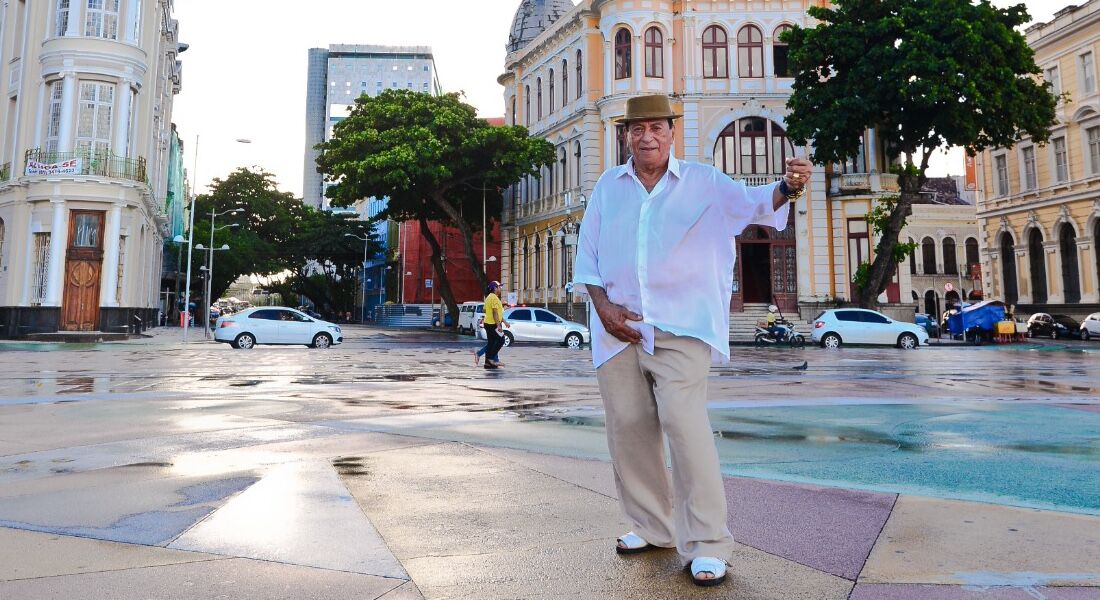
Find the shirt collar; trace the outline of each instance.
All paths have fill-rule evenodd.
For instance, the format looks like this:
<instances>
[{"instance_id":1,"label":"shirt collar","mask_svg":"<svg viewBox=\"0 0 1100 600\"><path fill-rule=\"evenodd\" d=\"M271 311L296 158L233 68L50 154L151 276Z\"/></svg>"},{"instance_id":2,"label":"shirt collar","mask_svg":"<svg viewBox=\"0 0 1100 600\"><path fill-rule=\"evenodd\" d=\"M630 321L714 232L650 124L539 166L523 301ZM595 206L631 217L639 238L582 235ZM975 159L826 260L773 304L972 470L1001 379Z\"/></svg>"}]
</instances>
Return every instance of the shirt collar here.
<instances>
[{"instance_id":1,"label":"shirt collar","mask_svg":"<svg viewBox=\"0 0 1100 600\"><path fill-rule=\"evenodd\" d=\"M668 172L670 173L678 179L681 178L680 169L680 161L674 156L670 154L668 165ZM619 177L633 174L634 170L634 166L633 157L629 157L627 163L619 167L620 171L617 175Z\"/></svg>"}]
</instances>

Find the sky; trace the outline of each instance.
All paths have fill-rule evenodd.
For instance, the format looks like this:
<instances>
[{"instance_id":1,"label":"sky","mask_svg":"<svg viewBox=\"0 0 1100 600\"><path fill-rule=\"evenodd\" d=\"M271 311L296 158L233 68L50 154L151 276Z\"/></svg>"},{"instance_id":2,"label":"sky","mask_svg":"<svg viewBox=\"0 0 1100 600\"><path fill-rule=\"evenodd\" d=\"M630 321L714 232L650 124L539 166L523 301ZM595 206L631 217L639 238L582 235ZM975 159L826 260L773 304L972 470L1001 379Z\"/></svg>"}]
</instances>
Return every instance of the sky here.
<instances>
[{"instance_id":1,"label":"sky","mask_svg":"<svg viewBox=\"0 0 1100 600\"><path fill-rule=\"evenodd\" d=\"M190 46L180 57L183 63L182 89L175 102L173 117L185 147L185 165L202 193L213 177L224 177L236 168L258 166L274 174L280 189L301 196L304 165L305 114L305 88L308 48L342 44L427 45L433 49L440 80L445 92L462 91L483 117L504 116L503 88L495 81L504 69L505 45L518 0L309 0L178 0L174 14L180 25L180 40ZM930 175L962 174L962 151L934 157ZM1028 11L1035 20L1045 21L1071 0L1027 0ZM1016 3L1012 0L994 0L994 5L1005 6Z\"/></svg>"}]
</instances>

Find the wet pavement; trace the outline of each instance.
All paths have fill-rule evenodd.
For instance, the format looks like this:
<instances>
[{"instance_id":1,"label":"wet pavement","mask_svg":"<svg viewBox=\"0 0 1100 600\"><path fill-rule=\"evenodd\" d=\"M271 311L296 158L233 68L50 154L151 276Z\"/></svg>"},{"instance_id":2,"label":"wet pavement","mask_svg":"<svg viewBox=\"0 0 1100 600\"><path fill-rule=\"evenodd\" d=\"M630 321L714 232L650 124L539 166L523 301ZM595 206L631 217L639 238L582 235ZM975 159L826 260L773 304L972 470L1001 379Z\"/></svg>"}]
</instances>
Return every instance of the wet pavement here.
<instances>
[{"instance_id":1,"label":"wet pavement","mask_svg":"<svg viewBox=\"0 0 1100 600\"><path fill-rule=\"evenodd\" d=\"M1100 343L1066 342L974 347L802 349L734 348L732 364L711 370L711 407L738 545L728 585L716 590L695 590L667 551L622 560L611 551L614 537L624 532L606 454L599 398L587 350L521 344L503 351L507 368L491 372L472 366L473 339L435 332L352 327L344 344L326 351L274 346L239 352L211 342L180 343L177 330L156 330L151 338L104 344L0 343L0 555L0 598L689 598L1100 598L1100 351Z\"/></svg>"}]
</instances>

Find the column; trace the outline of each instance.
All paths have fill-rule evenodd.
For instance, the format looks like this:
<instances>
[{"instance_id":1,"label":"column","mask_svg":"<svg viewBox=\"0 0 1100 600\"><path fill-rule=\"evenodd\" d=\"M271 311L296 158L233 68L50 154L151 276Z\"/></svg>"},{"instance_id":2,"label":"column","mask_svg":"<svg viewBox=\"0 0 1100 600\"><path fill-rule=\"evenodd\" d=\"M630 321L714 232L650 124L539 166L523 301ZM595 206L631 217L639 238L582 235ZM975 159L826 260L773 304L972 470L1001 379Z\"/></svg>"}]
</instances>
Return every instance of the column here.
<instances>
[{"instance_id":1,"label":"column","mask_svg":"<svg viewBox=\"0 0 1100 600\"><path fill-rule=\"evenodd\" d=\"M1062 276L1062 265L1060 249L1060 243L1056 240L1048 240L1043 242L1043 258L1046 264L1047 286L1048 295L1047 304L1059 304L1064 303L1064 284Z\"/></svg>"},{"instance_id":2,"label":"column","mask_svg":"<svg viewBox=\"0 0 1100 600\"><path fill-rule=\"evenodd\" d=\"M1100 284L1097 280L1098 271L1096 262L1097 256L1092 249L1094 243L1100 242L1090 237L1083 237L1076 240L1079 254L1079 270L1081 278L1081 303L1095 303L1100 302Z\"/></svg>"},{"instance_id":3,"label":"column","mask_svg":"<svg viewBox=\"0 0 1100 600\"><path fill-rule=\"evenodd\" d=\"M104 256L103 273L100 305L106 307L114 307L120 305L117 295L119 249L121 222L122 216L121 212L123 205L117 202L112 207L107 216L106 231L104 242Z\"/></svg>"},{"instance_id":4,"label":"column","mask_svg":"<svg viewBox=\"0 0 1100 600\"><path fill-rule=\"evenodd\" d=\"M62 93L59 136L58 151L63 153L72 152L74 147L74 139L75 113L77 97L75 72L62 72Z\"/></svg>"},{"instance_id":5,"label":"column","mask_svg":"<svg viewBox=\"0 0 1100 600\"><path fill-rule=\"evenodd\" d=\"M121 38L126 42L136 44L136 33L138 29L138 21L140 18L140 0L126 0L122 8L124 12L120 17L120 22L124 28Z\"/></svg>"},{"instance_id":6,"label":"column","mask_svg":"<svg viewBox=\"0 0 1100 600\"><path fill-rule=\"evenodd\" d=\"M605 82L603 95L612 95L614 91L615 74L614 69L614 45L613 41L604 40L604 46L605 68L604 76ZM589 77L591 80L591 73Z\"/></svg>"},{"instance_id":7,"label":"column","mask_svg":"<svg viewBox=\"0 0 1100 600\"><path fill-rule=\"evenodd\" d=\"M40 149L43 145L43 139L44 125L43 127L44 114L48 109L48 104L46 100L46 96L48 87L45 81L41 81L39 85L37 104L38 108L36 112L35 125L33 132L33 143L32 147Z\"/></svg>"},{"instance_id":8,"label":"column","mask_svg":"<svg viewBox=\"0 0 1100 600\"><path fill-rule=\"evenodd\" d=\"M1029 259L1029 248L1027 242L1014 245L1017 281L1018 304L1028 304L1032 303L1033 293L1034 288L1031 279L1031 275Z\"/></svg>"},{"instance_id":9,"label":"column","mask_svg":"<svg viewBox=\"0 0 1100 600\"><path fill-rule=\"evenodd\" d=\"M632 70L634 90L640 92L645 89L644 82L644 62L642 54L644 53L644 45L642 36L638 35L634 35L631 39Z\"/></svg>"},{"instance_id":10,"label":"column","mask_svg":"<svg viewBox=\"0 0 1100 600\"><path fill-rule=\"evenodd\" d=\"M885 165L880 165L878 159L876 133L874 128L867 129L867 156L870 176L870 189L877 192L882 190L882 184L880 175Z\"/></svg>"},{"instance_id":11,"label":"column","mask_svg":"<svg viewBox=\"0 0 1100 600\"><path fill-rule=\"evenodd\" d=\"M116 85L117 109L114 115L115 125L112 147L115 155L129 158L129 134L132 93L131 83L128 79L124 79Z\"/></svg>"},{"instance_id":12,"label":"column","mask_svg":"<svg viewBox=\"0 0 1100 600\"><path fill-rule=\"evenodd\" d=\"M29 203L24 203L22 209L26 211L25 248L24 260L21 279L23 283L19 302L19 306L29 306L31 302L31 297L32 285L34 274L33 270L34 266L34 240L35 236L34 219L34 210L35 204Z\"/></svg>"},{"instance_id":13,"label":"column","mask_svg":"<svg viewBox=\"0 0 1100 600\"><path fill-rule=\"evenodd\" d=\"M61 306L62 296L64 277L65 257L68 230L66 219L66 208L64 199L54 198L51 202L53 209L50 252L46 293L43 305L48 306Z\"/></svg>"}]
</instances>

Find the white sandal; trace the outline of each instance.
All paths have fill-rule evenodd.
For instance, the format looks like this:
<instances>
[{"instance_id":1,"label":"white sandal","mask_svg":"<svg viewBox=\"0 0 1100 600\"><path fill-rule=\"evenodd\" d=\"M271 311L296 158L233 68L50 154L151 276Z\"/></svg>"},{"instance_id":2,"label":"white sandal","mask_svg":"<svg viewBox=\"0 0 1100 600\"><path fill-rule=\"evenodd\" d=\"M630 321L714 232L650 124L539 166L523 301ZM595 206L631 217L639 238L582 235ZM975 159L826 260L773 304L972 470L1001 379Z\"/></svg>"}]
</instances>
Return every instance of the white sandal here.
<instances>
[{"instance_id":1,"label":"white sandal","mask_svg":"<svg viewBox=\"0 0 1100 600\"><path fill-rule=\"evenodd\" d=\"M722 584L725 580L727 576L726 569L728 564L723 560L712 557L695 557L687 567L690 572L693 583L698 586L716 586ZM703 573L709 573L713 576L710 578L700 578L699 575Z\"/></svg>"},{"instance_id":2,"label":"white sandal","mask_svg":"<svg viewBox=\"0 0 1100 600\"><path fill-rule=\"evenodd\" d=\"M616 548L616 552L621 555L637 554L658 548L651 544L644 539L633 532L630 532L618 538Z\"/></svg>"}]
</instances>

